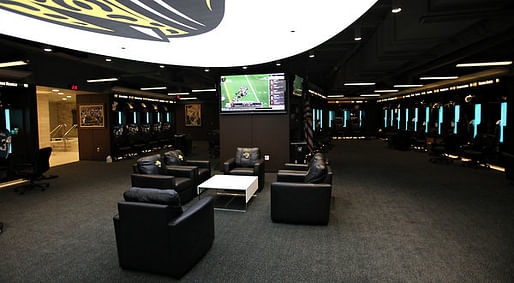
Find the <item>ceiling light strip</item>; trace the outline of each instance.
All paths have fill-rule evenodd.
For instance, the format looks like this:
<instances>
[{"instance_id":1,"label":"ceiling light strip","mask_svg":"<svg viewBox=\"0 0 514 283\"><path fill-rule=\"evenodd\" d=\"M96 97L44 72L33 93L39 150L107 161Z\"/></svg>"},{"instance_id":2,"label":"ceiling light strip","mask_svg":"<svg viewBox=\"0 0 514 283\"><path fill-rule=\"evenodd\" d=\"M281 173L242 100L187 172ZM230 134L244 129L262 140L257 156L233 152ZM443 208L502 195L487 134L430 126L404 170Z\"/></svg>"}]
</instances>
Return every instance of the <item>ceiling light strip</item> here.
<instances>
[{"instance_id":1,"label":"ceiling light strip","mask_svg":"<svg viewBox=\"0 0 514 283\"><path fill-rule=\"evenodd\" d=\"M139 89L143 91L148 90L164 90L168 88L164 86L160 86L162 87L144 87Z\"/></svg>"},{"instance_id":2,"label":"ceiling light strip","mask_svg":"<svg viewBox=\"0 0 514 283\"><path fill-rule=\"evenodd\" d=\"M24 61L23 61L19 60L21 61L16 61L0 63L0 68L10 67L26 65L28 64Z\"/></svg>"},{"instance_id":3,"label":"ceiling light strip","mask_svg":"<svg viewBox=\"0 0 514 283\"><path fill-rule=\"evenodd\" d=\"M106 82L117 81L118 81L118 78L106 78L102 79L90 79L86 81L89 83Z\"/></svg>"},{"instance_id":4,"label":"ceiling light strip","mask_svg":"<svg viewBox=\"0 0 514 283\"><path fill-rule=\"evenodd\" d=\"M372 86L377 84L373 82L352 82L350 83L344 83L345 86Z\"/></svg>"},{"instance_id":5,"label":"ceiling light strip","mask_svg":"<svg viewBox=\"0 0 514 283\"><path fill-rule=\"evenodd\" d=\"M475 67L494 66L505 66L510 65L514 62L510 61L500 61L496 62L486 62L468 63L464 63L456 64L456 67Z\"/></svg>"}]
</instances>

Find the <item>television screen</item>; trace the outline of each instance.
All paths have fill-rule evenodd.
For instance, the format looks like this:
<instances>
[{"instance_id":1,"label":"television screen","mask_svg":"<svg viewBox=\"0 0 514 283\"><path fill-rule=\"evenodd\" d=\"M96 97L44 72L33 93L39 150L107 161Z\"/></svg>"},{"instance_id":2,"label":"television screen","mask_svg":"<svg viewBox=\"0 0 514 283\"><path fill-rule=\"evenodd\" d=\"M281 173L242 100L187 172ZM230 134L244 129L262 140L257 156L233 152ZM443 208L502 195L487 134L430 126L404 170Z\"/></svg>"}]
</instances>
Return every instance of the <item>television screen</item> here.
<instances>
[{"instance_id":1,"label":"television screen","mask_svg":"<svg viewBox=\"0 0 514 283\"><path fill-rule=\"evenodd\" d=\"M230 76L222 76L220 84L221 96L221 112L229 113L232 112L257 112L280 111L285 111L286 78L284 73L274 73L272 74L234 75Z\"/></svg>"},{"instance_id":2,"label":"television screen","mask_svg":"<svg viewBox=\"0 0 514 283\"><path fill-rule=\"evenodd\" d=\"M295 74L295 78L293 84L293 95L298 96L302 96L303 92L303 78L300 77L296 75Z\"/></svg>"}]
</instances>

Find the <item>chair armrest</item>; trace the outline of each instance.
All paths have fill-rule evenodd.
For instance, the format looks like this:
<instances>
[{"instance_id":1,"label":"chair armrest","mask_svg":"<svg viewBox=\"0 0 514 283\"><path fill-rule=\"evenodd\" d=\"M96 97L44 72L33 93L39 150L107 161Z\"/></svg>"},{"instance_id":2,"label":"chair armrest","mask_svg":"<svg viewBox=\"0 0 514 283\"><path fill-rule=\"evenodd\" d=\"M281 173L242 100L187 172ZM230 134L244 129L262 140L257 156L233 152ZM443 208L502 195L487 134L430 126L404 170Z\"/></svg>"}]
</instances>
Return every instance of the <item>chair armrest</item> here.
<instances>
[{"instance_id":1,"label":"chair armrest","mask_svg":"<svg viewBox=\"0 0 514 283\"><path fill-rule=\"evenodd\" d=\"M280 182L294 182L303 183L305 179L305 177L307 173L306 171L287 171L279 170L277 174L277 181Z\"/></svg>"},{"instance_id":2,"label":"chair armrest","mask_svg":"<svg viewBox=\"0 0 514 283\"><path fill-rule=\"evenodd\" d=\"M195 166L174 165L168 165L164 167L163 168L163 174L178 177L184 177L189 178L195 180L198 174L198 168Z\"/></svg>"},{"instance_id":3,"label":"chair armrest","mask_svg":"<svg viewBox=\"0 0 514 283\"><path fill-rule=\"evenodd\" d=\"M190 166L195 166L201 168L206 168L210 169L211 167L211 162L208 160L186 160L185 163L185 165Z\"/></svg>"},{"instance_id":4,"label":"chair armrest","mask_svg":"<svg viewBox=\"0 0 514 283\"><path fill-rule=\"evenodd\" d=\"M186 225L187 222L197 220L200 222L204 222L204 220L196 218L202 217L203 212L203 217L207 216L212 215L212 221L214 214L214 199L211 195L203 198L183 212L180 216L174 219L168 223L168 226L176 228L182 225ZM193 227L196 226L196 223L191 223ZM212 231L212 235L214 236L214 231ZM210 220L208 216L206 220ZM214 223L212 223L213 227L214 229Z\"/></svg>"},{"instance_id":5,"label":"chair armrest","mask_svg":"<svg viewBox=\"0 0 514 283\"><path fill-rule=\"evenodd\" d=\"M254 167L254 175L256 175L263 174L265 169L264 165L264 161L263 159L259 159L255 162Z\"/></svg>"},{"instance_id":6,"label":"chair armrest","mask_svg":"<svg viewBox=\"0 0 514 283\"><path fill-rule=\"evenodd\" d=\"M224 174L229 174L230 170L232 170L235 166L235 158L230 158L230 159L224 162Z\"/></svg>"},{"instance_id":7,"label":"chair armrest","mask_svg":"<svg viewBox=\"0 0 514 283\"><path fill-rule=\"evenodd\" d=\"M135 187L149 188L164 189L175 189L175 181L174 176L163 175L145 174L132 174L131 177L132 186Z\"/></svg>"},{"instance_id":8,"label":"chair armrest","mask_svg":"<svg viewBox=\"0 0 514 283\"><path fill-rule=\"evenodd\" d=\"M284 165L284 169L289 170L306 171L308 171L308 164L299 164L289 163L285 163Z\"/></svg>"},{"instance_id":9,"label":"chair armrest","mask_svg":"<svg viewBox=\"0 0 514 283\"><path fill-rule=\"evenodd\" d=\"M176 275L179 277L184 274L197 262L205 255L212 245L215 236L214 225L214 202L212 197L208 196L197 202L178 217L172 220L168 223L169 237L170 246L171 264L175 270Z\"/></svg>"}]
</instances>

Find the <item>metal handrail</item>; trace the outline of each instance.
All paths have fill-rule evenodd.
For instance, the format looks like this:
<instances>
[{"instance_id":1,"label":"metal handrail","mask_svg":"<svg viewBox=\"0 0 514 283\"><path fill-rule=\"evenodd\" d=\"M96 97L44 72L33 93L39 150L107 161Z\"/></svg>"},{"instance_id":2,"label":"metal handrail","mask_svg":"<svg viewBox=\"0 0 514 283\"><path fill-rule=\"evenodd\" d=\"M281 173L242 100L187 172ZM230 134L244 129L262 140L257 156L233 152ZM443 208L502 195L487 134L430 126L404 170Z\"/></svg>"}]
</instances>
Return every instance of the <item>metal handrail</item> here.
<instances>
[{"instance_id":1,"label":"metal handrail","mask_svg":"<svg viewBox=\"0 0 514 283\"><path fill-rule=\"evenodd\" d=\"M73 124L71 128L69 129L64 133L63 138L65 138L71 131L77 127L77 124Z\"/></svg>"},{"instance_id":2,"label":"metal handrail","mask_svg":"<svg viewBox=\"0 0 514 283\"><path fill-rule=\"evenodd\" d=\"M57 125L50 133L50 136L55 132L64 126L63 124L61 124Z\"/></svg>"}]
</instances>

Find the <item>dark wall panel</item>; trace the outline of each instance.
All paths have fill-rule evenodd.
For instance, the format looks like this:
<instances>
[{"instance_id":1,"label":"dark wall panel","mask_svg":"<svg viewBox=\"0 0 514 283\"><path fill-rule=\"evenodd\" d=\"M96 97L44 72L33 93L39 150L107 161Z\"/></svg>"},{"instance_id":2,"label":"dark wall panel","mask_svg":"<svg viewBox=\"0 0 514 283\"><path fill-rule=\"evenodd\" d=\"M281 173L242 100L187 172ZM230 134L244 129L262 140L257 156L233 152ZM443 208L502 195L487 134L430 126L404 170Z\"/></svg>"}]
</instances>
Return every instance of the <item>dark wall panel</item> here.
<instances>
[{"instance_id":1,"label":"dark wall panel","mask_svg":"<svg viewBox=\"0 0 514 283\"><path fill-rule=\"evenodd\" d=\"M270 154L270 160L265 163L266 171L275 171L281 168L284 163L288 161L289 153L289 119L287 114L271 114L267 115L220 115L220 162L222 163L232 157L234 157L236 147L241 146L256 146L260 147L262 154Z\"/></svg>"},{"instance_id":2,"label":"dark wall panel","mask_svg":"<svg viewBox=\"0 0 514 283\"><path fill-rule=\"evenodd\" d=\"M80 160L104 160L110 153L110 112L110 100L108 94L85 94L81 95L77 95L77 109L80 109L80 105L96 104L100 104L104 105L104 114L105 119L103 128L85 128L79 126L78 130L79 142L79 150ZM79 116L78 119L80 121Z\"/></svg>"},{"instance_id":3,"label":"dark wall panel","mask_svg":"<svg viewBox=\"0 0 514 283\"><path fill-rule=\"evenodd\" d=\"M253 135L252 139L254 143L260 147L263 155L266 154L270 155L270 159L264 163L266 163L267 170L275 171L281 169L285 163L289 161L289 120L288 115L255 115L253 123Z\"/></svg>"},{"instance_id":4,"label":"dark wall panel","mask_svg":"<svg viewBox=\"0 0 514 283\"><path fill-rule=\"evenodd\" d=\"M196 140L208 140L208 135L209 131L215 130L219 128L218 117L219 112L217 103L201 103L201 118L202 122L200 127L185 127L185 104L178 104L175 106L176 118L176 133L183 133L191 135L192 138Z\"/></svg>"}]
</instances>

